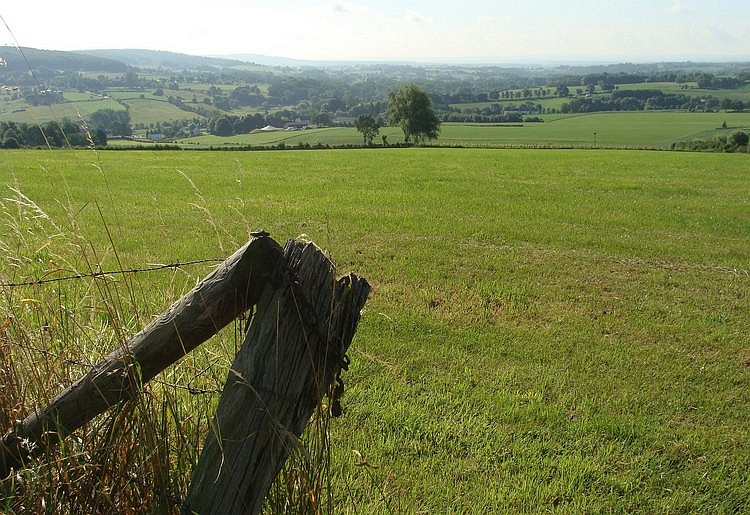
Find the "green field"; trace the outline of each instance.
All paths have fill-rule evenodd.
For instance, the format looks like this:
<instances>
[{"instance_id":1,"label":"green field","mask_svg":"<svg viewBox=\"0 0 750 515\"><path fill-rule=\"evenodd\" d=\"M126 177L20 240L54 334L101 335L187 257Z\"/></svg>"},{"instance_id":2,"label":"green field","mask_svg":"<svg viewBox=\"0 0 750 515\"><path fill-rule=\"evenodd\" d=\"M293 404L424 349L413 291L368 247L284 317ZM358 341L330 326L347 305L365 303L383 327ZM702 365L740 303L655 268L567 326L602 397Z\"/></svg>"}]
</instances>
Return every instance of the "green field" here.
<instances>
[{"instance_id":1,"label":"green field","mask_svg":"<svg viewBox=\"0 0 750 515\"><path fill-rule=\"evenodd\" d=\"M709 139L718 134L728 135L735 130L750 131L750 113L697 113L647 111L643 112L596 113L572 115L544 115L544 123L502 124L462 124L446 123L442 125L439 139L431 143L440 146L492 147L535 147L590 148L594 146L608 148L668 148L673 141L691 140L696 138ZM205 136L179 140L175 143L188 148L228 148L248 146L254 147L273 146L282 143L287 146L310 145L362 145L362 136L352 128L326 128L294 132L283 131L277 132L241 135L229 137ZM385 135L390 144L403 142L403 133L396 127L386 127L381 129L380 135ZM374 143L381 144L382 140L379 136ZM129 145L124 141L114 145ZM728 129L720 129L725 122Z\"/></svg>"},{"instance_id":2,"label":"green field","mask_svg":"<svg viewBox=\"0 0 750 515\"><path fill-rule=\"evenodd\" d=\"M409 149L297 152L171 152L1 151L0 282L61 275L77 270L129 268L226 256L247 240L250 231L265 227L278 242L305 233L332 255L342 274L353 270L374 285L350 353L353 364L345 375L344 416L331 422L331 502L339 513L742 513L750 510L750 389L750 180L746 155L600 150ZM0 321L15 316L2 341L19 366L42 361L45 374L29 382L20 414L2 411L2 422L21 416L45 395L32 386L47 380L51 395L118 343L120 331L130 335L203 277L212 265L203 264L176 270L115 275L105 283L74 281L0 291ZM199 424L217 395L191 396L173 385L221 388L238 341L230 328L166 374L154 391L173 388L181 403L165 423ZM75 496L75 478L93 470L86 451L66 457L71 478L65 494L44 489L45 474L27 476L28 502L58 506ZM189 454L201 437L193 435L183 441L170 439L170 495L179 500L196 454ZM154 496L152 469L148 457L121 492ZM606 115L590 115L580 133L613 131ZM630 144L662 142L663 132L648 133L645 120ZM78 497L115 496L121 491L96 482ZM703 115L706 127L737 123L723 114ZM565 118L531 130L555 130L563 142ZM161 457L162 443L138 443ZM10 336L26 342L26 347L10 347ZM120 318L108 319L112 304ZM684 133L698 131L697 120Z\"/></svg>"},{"instance_id":3,"label":"green field","mask_svg":"<svg viewBox=\"0 0 750 515\"><path fill-rule=\"evenodd\" d=\"M10 121L23 122L31 124L41 124L51 121L59 121L65 118L76 120L84 119L97 110L106 109L121 110L122 106L113 99L89 94L75 94L65 93L66 99L70 98L68 102L57 104L50 106L45 105L33 106L28 105L23 99L5 103L0 108L0 121Z\"/></svg>"}]
</instances>

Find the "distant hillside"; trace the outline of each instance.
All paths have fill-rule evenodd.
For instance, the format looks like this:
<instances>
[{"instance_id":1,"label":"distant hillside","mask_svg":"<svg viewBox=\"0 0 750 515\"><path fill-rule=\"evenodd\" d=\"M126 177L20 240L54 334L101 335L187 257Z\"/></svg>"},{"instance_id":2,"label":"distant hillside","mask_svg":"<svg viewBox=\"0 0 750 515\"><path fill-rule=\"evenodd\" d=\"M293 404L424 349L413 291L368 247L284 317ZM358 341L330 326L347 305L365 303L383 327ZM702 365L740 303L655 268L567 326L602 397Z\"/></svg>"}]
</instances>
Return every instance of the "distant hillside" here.
<instances>
[{"instance_id":1,"label":"distant hillside","mask_svg":"<svg viewBox=\"0 0 750 515\"><path fill-rule=\"evenodd\" d=\"M4 60L9 70L24 73L28 71L27 61L35 71L41 67L43 67L58 71L86 71L122 73L128 71L128 67L124 62L105 56L98 56L86 55L82 53L39 49L21 47L21 52L18 48L11 46L0 46L0 55Z\"/></svg>"},{"instance_id":2,"label":"distant hillside","mask_svg":"<svg viewBox=\"0 0 750 515\"><path fill-rule=\"evenodd\" d=\"M281 57L270 56L258 54L229 54L231 55L215 56L218 58L234 59L245 62L253 63L264 66L283 67L317 67L341 64L340 62L332 61L319 61L303 60ZM357 64L364 64L360 62Z\"/></svg>"},{"instance_id":3,"label":"distant hillside","mask_svg":"<svg viewBox=\"0 0 750 515\"><path fill-rule=\"evenodd\" d=\"M97 49L93 50L81 50L76 52L83 54L96 57L112 59L122 62L130 66L141 68L162 68L176 70L212 70L236 67L247 63L235 59L198 56L171 52L140 49Z\"/></svg>"}]
</instances>

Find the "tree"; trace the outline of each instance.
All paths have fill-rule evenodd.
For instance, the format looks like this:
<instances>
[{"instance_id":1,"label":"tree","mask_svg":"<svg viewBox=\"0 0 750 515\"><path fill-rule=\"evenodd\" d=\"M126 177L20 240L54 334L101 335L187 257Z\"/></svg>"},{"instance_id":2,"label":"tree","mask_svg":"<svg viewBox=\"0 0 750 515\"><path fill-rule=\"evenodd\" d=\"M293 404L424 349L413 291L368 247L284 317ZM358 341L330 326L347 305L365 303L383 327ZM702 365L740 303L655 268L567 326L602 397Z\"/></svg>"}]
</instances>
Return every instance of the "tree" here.
<instances>
[{"instance_id":1,"label":"tree","mask_svg":"<svg viewBox=\"0 0 750 515\"><path fill-rule=\"evenodd\" d=\"M396 91L390 92L387 110L388 121L392 125L398 126L403 130L405 143L409 144L413 140L418 144L425 140L437 139L441 122L435 113L430 98L426 92L414 84L409 84Z\"/></svg>"},{"instance_id":2,"label":"tree","mask_svg":"<svg viewBox=\"0 0 750 515\"><path fill-rule=\"evenodd\" d=\"M735 145L741 147L746 147L750 141L750 136L746 132L740 131L734 131L730 137L730 141Z\"/></svg>"},{"instance_id":3,"label":"tree","mask_svg":"<svg viewBox=\"0 0 750 515\"><path fill-rule=\"evenodd\" d=\"M326 112L320 112L312 116L311 121L315 125L328 127L333 125L333 121L330 113Z\"/></svg>"},{"instance_id":4,"label":"tree","mask_svg":"<svg viewBox=\"0 0 750 515\"><path fill-rule=\"evenodd\" d=\"M92 113L89 117L89 127L96 129L100 128L106 131L110 131L115 136L128 136L132 135L132 130L130 126L130 116L128 110L101 109Z\"/></svg>"},{"instance_id":5,"label":"tree","mask_svg":"<svg viewBox=\"0 0 750 515\"><path fill-rule=\"evenodd\" d=\"M213 134L219 136L227 137L233 135L233 128L232 124L229 119L225 115L217 120L214 129Z\"/></svg>"},{"instance_id":6,"label":"tree","mask_svg":"<svg viewBox=\"0 0 750 515\"><path fill-rule=\"evenodd\" d=\"M364 145L368 146L372 146L373 138L378 135L380 128L380 124L371 114L363 114L356 118L354 123L356 130L363 135Z\"/></svg>"},{"instance_id":7,"label":"tree","mask_svg":"<svg viewBox=\"0 0 750 515\"><path fill-rule=\"evenodd\" d=\"M561 84L557 86L556 90L558 97L568 97L569 95L569 90L568 86L564 84Z\"/></svg>"},{"instance_id":8,"label":"tree","mask_svg":"<svg viewBox=\"0 0 750 515\"><path fill-rule=\"evenodd\" d=\"M107 136L105 131L99 128L93 133L92 138L94 145L103 147L107 145Z\"/></svg>"},{"instance_id":9,"label":"tree","mask_svg":"<svg viewBox=\"0 0 750 515\"><path fill-rule=\"evenodd\" d=\"M7 132L2 142L2 148L11 149L16 149L21 147L16 137L12 135L7 135Z\"/></svg>"}]
</instances>

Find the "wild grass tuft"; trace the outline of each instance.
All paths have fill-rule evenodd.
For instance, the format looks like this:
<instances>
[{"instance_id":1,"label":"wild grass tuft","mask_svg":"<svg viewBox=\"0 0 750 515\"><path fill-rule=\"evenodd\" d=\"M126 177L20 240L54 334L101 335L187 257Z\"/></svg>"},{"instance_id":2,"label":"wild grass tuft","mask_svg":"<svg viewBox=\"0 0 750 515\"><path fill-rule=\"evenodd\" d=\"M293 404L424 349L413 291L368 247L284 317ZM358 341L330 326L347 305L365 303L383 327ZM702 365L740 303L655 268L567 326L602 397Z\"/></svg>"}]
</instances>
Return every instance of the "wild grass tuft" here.
<instances>
[{"instance_id":1,"label":"wild grass tuft","mask_svg":"<svg viewBox=\"0 0 750 515\"><path fill-rule=\"evenodd\" d=\"M2 263L0 317L0 426L5 430L46 404L90 369L99 359L121 346L165 307L148 295L150 278L125 267L117 249L115 233L108 226L107 215L94 198L80 208L57 201L65 221L58 222L16 185L9 187L10 195L0 201L4 237L0 252ZM116 513L179 513L215 406L229 366L243 335L237 327L220 335L218 345L197 351L161 374L136 397L118 405L43 452L39 459L30 461L3 481L0 506L7 512ZM329 413L322 405L310 422L311 430L296 444L266 503L269 512L328 513L333 511L330 489ZM167 283L174 301L200 277L178 268L161 270L172 277ZM201 202L193 204L220 243L227 237L214 221L196 184L180 171ZM81 212L92 209L101 226L100 243L95 243L82 234Z\"/></svg>"}]
</instances>

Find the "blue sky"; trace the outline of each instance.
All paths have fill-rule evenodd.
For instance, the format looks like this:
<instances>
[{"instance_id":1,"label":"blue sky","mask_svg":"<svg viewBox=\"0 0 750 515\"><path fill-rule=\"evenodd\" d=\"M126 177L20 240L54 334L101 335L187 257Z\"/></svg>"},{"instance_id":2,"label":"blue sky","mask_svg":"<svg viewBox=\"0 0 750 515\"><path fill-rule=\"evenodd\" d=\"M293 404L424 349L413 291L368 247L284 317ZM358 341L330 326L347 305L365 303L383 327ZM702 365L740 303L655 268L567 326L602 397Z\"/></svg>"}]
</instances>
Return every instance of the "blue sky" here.
<instances>
[{"instance_id":1,"label":"blue sky","mask_svg":"<svg viewBox=\"0 0 750 515\"><path fill-rule=\"evenodd\" d=\"M144 48L207 55L251 53L302 59L499 63L557 63L683 60L750 60L750 11L741 0L515 0L511 1L473 0L427 1L405 0L265 0L141 1L112 3L38 0L4 2L0 14L10 30L0 23L0 43L63 50L103 48Z\"/></svg>"}]
</instances>

